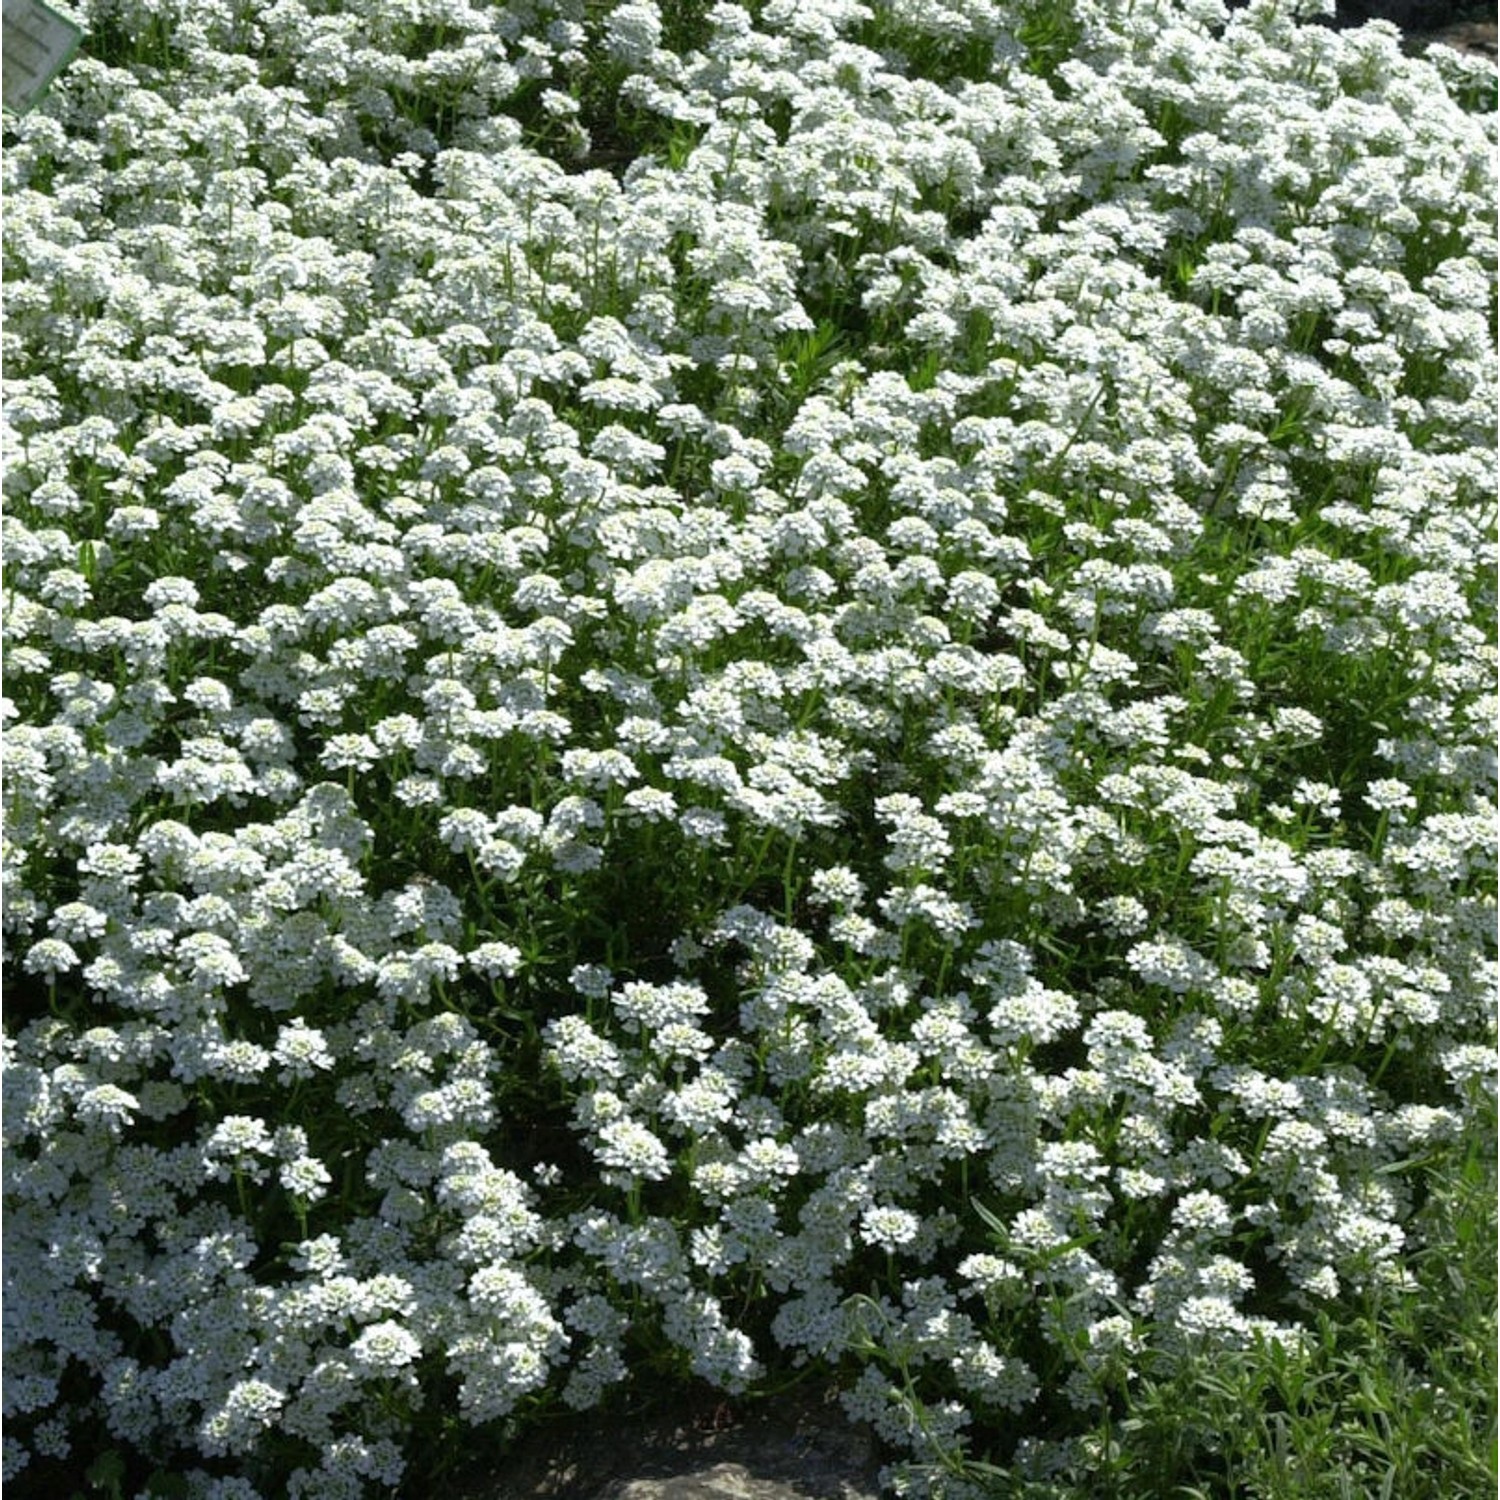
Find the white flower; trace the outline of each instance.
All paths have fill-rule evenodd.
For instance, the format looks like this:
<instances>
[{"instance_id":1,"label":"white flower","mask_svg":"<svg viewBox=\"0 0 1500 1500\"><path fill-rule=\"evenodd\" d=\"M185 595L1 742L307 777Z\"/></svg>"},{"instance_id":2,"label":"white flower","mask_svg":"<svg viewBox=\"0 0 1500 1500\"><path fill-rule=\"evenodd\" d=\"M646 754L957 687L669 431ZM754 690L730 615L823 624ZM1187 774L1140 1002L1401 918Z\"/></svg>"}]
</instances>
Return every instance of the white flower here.
<instances>
[{"instance_id":1,"label":"white flower","mask_svg":"<svg viewBox=\"0 0 1500 1500\"><path fill-rule=\"evenodd\" d=\"M1199 1191L1185 1195L1173 1209L1172 1222L1174 1230L1193 1240L1209 1239L1229 1234L1233 1220L1227 1204L1217 1194Z\"/></svg>"},{"instance_id":2,"label":"white flower","mask_svg":"<svg viewBox=\"0 0 1500 1500\"><path fill-rule=\"evenodd\" d=\"M605 39L609 52L623 62L635 65L646 63L662 41L662 21L656 5L648 0L628 0L609 13L605 21Z\"/></svg>"},{"instance_id":3,"label":"white flower","mask_svg":"<svg viewBox=\"0 0 1500 1500\"><path fill-rule=\"evenodd\" d=\"M1392 778L1377 778L1368 782L1362 797L1366 804L1377 812L1393 812L1397 814L1416 808L1417 802L1409 787L1402 781Z\"/></svg>"},{"instance_id":4,"label":"white flower","mask_svg":"<svg viewBox=\"0 0 1500 1500\"><path fill-rule=\"evenodd\" d=\"M596 1157L604 1166L614 1169L630 1178L640 1177L649 1180L662 1180L672 1171L671 1159L659 1138L636 1120L621 1119L606 1122L599 1130L593 1150Z\"/></svg>"},{"instance_id":5,"label":"white flower","mask_svg":"<svg viewBox=\"0 0 1500 1500\"><path fill-rule=\"evenodd\" d=\"M1491 1093L1495 1090L1496 1058L1494 1050L1479 1044L1462 1044L1446 1048L1442 1054L1443 1068L1455 1088L1462 1089L1477 1083Z\"/></svg>"},{"instance_id":6,"label":"white flower","mask_svg":"<svg viewBox=\"0 0 1500 1500\"><path fill-rule=\"evenodd\" d=\"M951 842L942 824L936 819L924 813L917 798L905 794L894 794L875 799L876 814L892 825L889 840L890 848L884 860L888 868L901 872L917 870L936 872L943 868L951 851Z\"/></svg>"},{"instance_id":7,"label":"white flower","mask_svg":"<svg viewBox=\"0 0 1500 1500\"><path fill-rule=\"evenodd\" d=\"M622 800L622 808L648 822L660 823L673 821L678 812L678 806L674 795L668 790L648 787L635 789L626 793Z\"/></svg>"},{"instance_id":8,"label":"white flower","mask_svg":"<svg viewBox=\"0 0 1500 1500\"><path fill-rule=\"evenodd\" d=\"M140 1107L138 1099L130 1093L111 1084L101 1084L84 1091L75 1106L78 1117L91 1123L103 1124L113 1134L118 1134L130 1121L135 1111Z\"/></svg>"},{"instance_id":9,"label":"white flower","mask_svg":"<svg viewBox=\"0 0 1500 1500\"><path fill-rule=\"evenodd\" d=\"M349 1346L349 1354L358 1367L383 1375L393 1374L406 1368L420 1357L422 1350L420 1340L401 1324L390 1319L371 1324L364 1328Z\"/></svg>"},{"instance_id":10,"label":"white flower","mask_svg":"<svg viewBox=\"0 0 1500 1500\"><path fill-rule=\"evenodd\" d=\"M548 1022L543 1030L548 1046L547 1056L566 1080L573 1081L582 1078L596 1081L621 1079L625 1074L625 1065L618 1048L592 1028L583 1016L565 1015Z\"/></svg>"},{"instance_id":11,"label":"white flower","mask_svg":"<svg viewBox=\"0 0 1500 1500\"><path fill-rule=\"evenodd\" d=\"M202 1148L209 1174L226 1181L232 1170L257 1170L257 1157L272 1154L274 1148L271 1134L263 1121L254 1117L238 1115L226 1115L207 1136Z\"/></svg>"},{"instance_id":12,"label":"white flower","mask_svg":"<svg viewBox=\"0 0 1500 1500\"><path fill-rule=\"evenodd\" d=\"M43 976L50 981L60 974L66 973L77 967L80 962L79 955L69 943L56 938L46 938L32 945L27 951L23 964L26 972Z\"/></svg>"},{"instance_id":13,"label":"white flower","mask_svg":"<svg viewBox=\"0 0 1500 1500\"><path fill-rule=\"evenodd\" d=\"M231 1387L219 1405L205 1416L198 1429L198 1442L204 1453L211 1456L248 1453L253 1450L262 1435L274 1425L288 1395L274 1384L252 1377L239 1380Z\"/></svg>"},{"instance_id":14,"label":"white flower","mask_svg":"<svg viewBox=\"0 0 1500 1500\"><path fill-rule=\"evenodd\" d=\"M1017 1413L1035 1398L1039 1390L1038 1380L1024 1361L1003 1355L985 1340L980 1341L952 1356L948 1362L961 1389L988 1404Z\"/></svg>"},{"instance_id":15,"label":"white flower","mask_svg":"<svg viewBox=\"0 0 1500 1500\"><path fill-rule=\"evenodd\" d=\"M278 1171L278 1178L284 1188L294 1197L309 1203L316 1202L323 1198L332 1180L331 1175L322 1162L313 1157L302 1157L284 1164Z\"/></svg>"},{"instance_id":16,"label":"white flower","mask_svg":"<svg viewBox=\"0 0 1500 1500\"><path fill-rule=\"evenodd\" d=\"M438 830L439 836L447 847L455 852L480 849L492 840L492 819L476 809L460 808L446 813L440 821Z\"/></svg>"},{"instance_id":17,"label":"white flower","mask_svg":"<svg viewBox=\"0 0 1500 1500\"><path fill-rule=\"evenodd\" d=\"M711 1002L698 985L676 982L660 986L631 980L611 997L613 1007L628 1031L636 1032L642 1029L657 1030L673 1024L689 1024L708 1013Z\"/></svg>"},{"instance_id":18,"label":"white flower","mask_svg":"<svg viewBox=\"0 0 1500 1500\"><path fill-rule=\"evenodd\" d=\"M814 900L845 910L857 906L862 898L864 891L863 883L856 873L844 866L833 866L814 871L810 882Z\"/></svg>"},{"instance_id":19,"label":"white flower","mask_svg":"<svg viewBox=\"0 0 1500 1500\"><path fill-rule=\"evenodd\" d=\"M739 1091L735 1083L715 1069L710 1068L664 1095L660 1106L661 1114L685 1131L705 1135L733 1119L734 1103ZM695 1170L694 1185L708 1197L707 1178L700 1181L699 1174L712 1169L728 1171L727 1164L705 1163ZM738 1186L738 1174L733 1174L732 1186Z\"/></svg>"},{"instance_id":20,"label":"white flower","mask_svg":"<svg viewBox=\"0 0 1500 1500\"><path fill-rule=\"evenodd\" d=\"M365 772L371 769L379 758L379 751L375 743L367 734L336 734L330 737L319 755L319 760L327 769L335 771L346 770Z\"/></svg>"},{"instance_id":21,"label":"white flower","mask_svg":"<svg viewBox=\"0 0 1500 1500\"><path fill-rule=\"evenodd\" d=\"M325 1234L299 1243L291 1260L292 1267L316 1277L325 1277L343 1273L347 1270L347 1263L337 1236Z\"/></svg>"},{"instance_id":22,"label":"white flower","mask_svg":"<svg viewBox=\"0 0 1500 1500\"><path fill-rule=\"evenodd\" d=\"M894 1206L872 1205L864 1210L860 1217L860 1236L867 1244L892 1252L909 1245L919 1236L922 1222L914 1213Z\"/></svg>"},{"instance_id":23,"label":"white flower","mask_svg":"<svg viewBox=\"0 0 1500 1500\"><path fill-rule=\"evenodd\" d=\"M1175 1324L1182 1332L1213 1344L1241 1348L1250 1335L1250 1325L1245 1316L1226 1298L1218 1296L1195 1296L1187 1299L1175 1310Z\"/></svg>"},{"instance_id":24,"label":"white flower","mask_svg":"<svg viewBox=\"0 0 1500 1500\"><path fill-rule=\"evenodd\" d=\"M523 967L524 961L522 953L513 945L495 940L477 945L465 955L465 963L490 979L514 977Z\"/></svg>"},{"instance_id":25,"label":"white flower","mask_svg":"<svg viewBox=\"0 0 1500 1500\"><path fill-rule=\"evenodd\" d=\"M313 1077L318 1072L333 1069L335 1058L323 1032L297 1020L281 1024L271 1055L282 1067L278 1077L282 1082Z\"/></svg>"}]
</instances>

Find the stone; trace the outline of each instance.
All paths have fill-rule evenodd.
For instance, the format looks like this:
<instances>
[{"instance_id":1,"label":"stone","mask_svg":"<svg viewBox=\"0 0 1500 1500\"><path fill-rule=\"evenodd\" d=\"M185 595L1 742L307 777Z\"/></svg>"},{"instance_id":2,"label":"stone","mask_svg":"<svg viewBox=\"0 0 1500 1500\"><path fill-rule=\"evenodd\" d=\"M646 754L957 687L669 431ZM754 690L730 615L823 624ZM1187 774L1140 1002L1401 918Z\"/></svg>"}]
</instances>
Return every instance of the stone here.
<instances>
[{"instance_id":1,"label":"stone","mask_svg":"<svg viewBox=\"0 0 1500 1500\"><path fill-rule=\"evenodd\" d=\"M1340 29L1356 27L1372 20L1388 21L1410 34L1429 35L1466 24L1488 22L1494 8L1485 0L1336 0L1335 12L1331 17L1321 18L1321 23ZM1249 0L1227 0L1231 9L1242 8Z\"/></svg>"},{"instance_id":2,"label":"stone","mask_svg":"<svg viewBox=\"0 0 1500 1500\"><path fill-rule=\"evenodd\" d=\"M1497 59L1497 27L1495 23L1468 22L1455 24L1434 32L1412 33L1412 44L1420 49L1432 44L1441 44L1472 55L1486 57L1493 61Z\"/></svg>"},{"instance_id":3,"label":"stone","mask_svg":"<svg viewBox=\"0 0 1500 1500\"><path fill-rule=\"evenodd\" d=\"M444 1500L878 1500L879 1447L868 1429L849 1423L832 1392L790 1394L743 1405L708 1396L686 1397L669 1411L574 1415L525 1436L502 1460L443 1484Z\"/></svg>"}]
</instances>

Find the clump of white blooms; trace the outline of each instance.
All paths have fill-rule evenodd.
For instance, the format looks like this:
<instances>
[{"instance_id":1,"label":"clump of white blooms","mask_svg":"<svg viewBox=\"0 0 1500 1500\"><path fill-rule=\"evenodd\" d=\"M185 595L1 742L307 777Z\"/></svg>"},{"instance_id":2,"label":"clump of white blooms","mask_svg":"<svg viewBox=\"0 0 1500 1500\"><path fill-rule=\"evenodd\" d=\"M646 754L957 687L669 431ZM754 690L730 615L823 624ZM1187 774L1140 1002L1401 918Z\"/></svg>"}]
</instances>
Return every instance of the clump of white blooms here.
<instances>
[{"instance_id":1,"label":"clump of white blooms","mask_svg":"<svg viewBox=\"0 0 1500 1500\"><path fill-rule=\"evenodd\" d=\"M107 1436L207 1497L357 1497L399 1484L414 1433L599 1403L642 1362L740 1393L773 1369L820 1362L857 1417L915 1460L1110 1397L1134 1360L1283 1339L1342 1291L1400 1285L1417 1161L1464 1134L1494 1083L1494 83L1452 51L1407 58L1391 26L1325 31L1276 3L983 0L713 4L287 0L261 6L74 0L86 45L39 108L6 122L4 620L6 1477Z\"/></svg>"}]
</instances>

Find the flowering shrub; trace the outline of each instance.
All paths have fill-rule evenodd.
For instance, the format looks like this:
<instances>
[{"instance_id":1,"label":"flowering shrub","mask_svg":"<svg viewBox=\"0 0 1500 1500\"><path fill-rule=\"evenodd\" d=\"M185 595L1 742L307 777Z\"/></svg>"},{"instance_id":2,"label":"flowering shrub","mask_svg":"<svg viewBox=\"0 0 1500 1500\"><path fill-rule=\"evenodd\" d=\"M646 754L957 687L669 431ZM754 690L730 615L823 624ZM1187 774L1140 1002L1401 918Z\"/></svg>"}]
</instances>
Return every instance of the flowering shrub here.
<instances>
[{"instance_id":1,"label":"flowering shrub","mask_svg":"<svg viewBox=\"0 0 1500 1500\"><path fill-rule=\"evenodd\" d=\"M97 0L77 7L87 46L41 108L8 124L5 160L6 1478L111 1444L205 1500L389 1493L417 1450L470 1423L511 1434L549 1402L588 1409L634 1373L752 1392L768 1373L813 1365L910 1461L997 1445L1027 1473L1058 1472L1143 1364L1299 1340L1306 1318L1367 1286L1403 1287L1405 1234L1430 1169L1473 1132L1494 1089L1494 79L1448 51L1409 60L1389 26L1329 32L1266 0L1228 14L1218 0L786 0L715 4Z\"/></svg>"}]
</instances>

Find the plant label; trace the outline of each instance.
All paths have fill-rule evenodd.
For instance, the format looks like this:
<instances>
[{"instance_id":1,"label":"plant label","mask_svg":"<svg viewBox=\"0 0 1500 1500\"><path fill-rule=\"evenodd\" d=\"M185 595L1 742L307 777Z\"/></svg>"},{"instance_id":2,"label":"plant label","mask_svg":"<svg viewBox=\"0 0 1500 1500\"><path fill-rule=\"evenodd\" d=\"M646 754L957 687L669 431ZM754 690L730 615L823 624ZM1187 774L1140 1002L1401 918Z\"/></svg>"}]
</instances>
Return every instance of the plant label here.
<instances>
[{"instance_id":1,"label":"plant label","mask_svg":"<svg viewBox=\"0 0 1500 1500\"><path fill-rule=\"evenodd\" d=\"M35 105L75 52L84 34L80 28L40 0L3 0L3 28L0 32L0 72L3 76L3 108L22 115Z\"/></svg>"}]
</instances>

